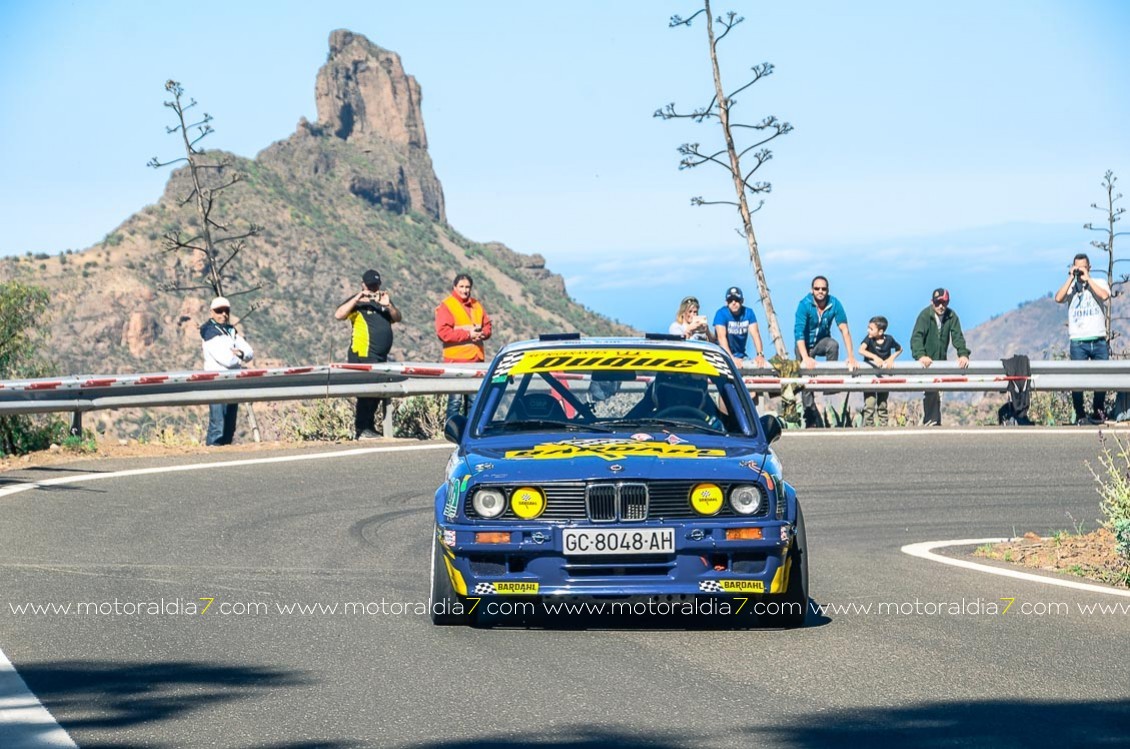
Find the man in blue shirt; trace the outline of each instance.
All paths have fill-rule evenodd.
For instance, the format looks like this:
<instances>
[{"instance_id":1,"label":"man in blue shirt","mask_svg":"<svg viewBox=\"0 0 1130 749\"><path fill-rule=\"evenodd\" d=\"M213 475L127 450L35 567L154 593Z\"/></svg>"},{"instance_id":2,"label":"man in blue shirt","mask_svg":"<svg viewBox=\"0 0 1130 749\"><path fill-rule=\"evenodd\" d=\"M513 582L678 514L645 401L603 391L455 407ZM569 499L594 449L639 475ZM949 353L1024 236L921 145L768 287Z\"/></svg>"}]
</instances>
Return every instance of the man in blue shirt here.
<instances>
[{"instance_id":1,"label":"man in blue shirt","mask_svg":"<svg viewBox=\"0 0 1130 749\"><path fill-rule=\"evenodd\" d=\"M713 322L719 345L734 358L739 367L748 356L748 339L752 335L755 350L754 365L759 368L767 365L763 352L762 340L756 318L752 310L744 307L744 296L740 288L735 286L728 289L726 293L726 305L716 312Z\"/></svg>"},{"instance_id":2,"label":"man in blue shirt","mask_svg":"<svg viewBox=\"0 0 1130 749\"><path fill-rule=\"evenodd\" d=\"M839 301L829 293L829 282L824 276L816 276L811 283L812 292L798 303L795 319L794 334L797 356L803 368L810 369L815 367L815 356L823 356L827 362L838 360L839 348L837 342L831 337L833 325L839 326L847 353L846 363L851 370L858 366L855 356L845 311ZM820 426L820 418L815 406L815 395L806 389L802 394L806 426Z\"/></svg>"}]
</instances>

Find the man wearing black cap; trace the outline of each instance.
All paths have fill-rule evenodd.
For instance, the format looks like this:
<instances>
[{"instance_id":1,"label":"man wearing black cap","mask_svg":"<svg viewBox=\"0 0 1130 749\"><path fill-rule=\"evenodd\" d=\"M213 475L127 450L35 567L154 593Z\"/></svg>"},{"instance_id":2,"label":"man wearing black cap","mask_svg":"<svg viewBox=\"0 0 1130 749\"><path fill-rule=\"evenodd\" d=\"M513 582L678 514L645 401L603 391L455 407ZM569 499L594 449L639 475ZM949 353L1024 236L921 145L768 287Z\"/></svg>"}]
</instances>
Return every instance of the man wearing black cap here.
<instances>
[{"instance_id":1,"label":"man wearing black cap","mask_svg":"<svg viewBox=\"0 0 1130 749\"><path fill-rule=\"evenodd\" d=\"M366 270L362 277L362 289L339 306L335 312L335 319L348 320L352 325L351 345L348 354L348 361L352 363L378 363L386 361L393 342L392 324L401 321L402 317L400 312L391 301L389 293L380 289L382 276L375 270ZM373 439L378 437L375 427L375 417L382 399L358 397L355 411L355 439Z\"/></svg>"},{"instance_id":2,"label":"man wearing black cap","mask_svg":"<svg viewBox=\"0 0 1130 749\"><path fill-rule=\"evenodd\" d=\"M755 352L754 363L755 367L765 367L767 363L763 355L763 347L759 327L753 311L744 306L744 294L738 286L728 288L725 297L726 305L720 308L714 316L713 324L719 345L731 355L739 366L748 358L748 339L753 338Z\"/></svg>"},{"instance_id":3,"label":"man wearing black cap","mask_svg":"<svg viewBox=\"0 0 1130 749\"><path fill-rule=\"evenodd\" d=\"M936 361L944 361L951 341L958 356L957 363L960 368L968 367L970 351L966 344L958 315L949 307L950 297L948 290L939 287L932 292L932 302L918 316L911 336L910 347L912 355L926 368ZM941 394L937 391L924 393L923 410L923 426L941 426Z\"/></svg>"}]
</instances>

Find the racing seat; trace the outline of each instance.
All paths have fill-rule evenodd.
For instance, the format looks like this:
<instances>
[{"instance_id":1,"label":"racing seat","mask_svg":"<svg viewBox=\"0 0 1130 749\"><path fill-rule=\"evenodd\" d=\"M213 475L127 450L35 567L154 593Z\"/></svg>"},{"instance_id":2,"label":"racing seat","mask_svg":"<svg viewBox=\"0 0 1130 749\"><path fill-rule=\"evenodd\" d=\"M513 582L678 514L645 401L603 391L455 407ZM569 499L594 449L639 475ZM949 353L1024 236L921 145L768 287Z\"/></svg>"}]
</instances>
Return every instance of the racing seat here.
<instances>
[{"instance_id":1,"label":"racing seat","mask_svg":"<svg viewBox=\"0 0 1130 749\"><path fill-rule=\"evenodd\" d=\"M707 411L708 407L707 382L705 378L679 374L661 373L655 377L650 393L652 405L656 412L677 407L687 407Z\"/></svg>"},{"instance_id":2,"label":"racing seat","mask_svg":"<svg viewBox=\"0 0 1130 749\"><path fill-rule=\"evenodd\" d=\"M506 421L541 420L566 421L567 417L561 403L549 393L536 392L538 393L526 393L520 398L514 401L506 417Z\"/></svg>"}]
</instances>

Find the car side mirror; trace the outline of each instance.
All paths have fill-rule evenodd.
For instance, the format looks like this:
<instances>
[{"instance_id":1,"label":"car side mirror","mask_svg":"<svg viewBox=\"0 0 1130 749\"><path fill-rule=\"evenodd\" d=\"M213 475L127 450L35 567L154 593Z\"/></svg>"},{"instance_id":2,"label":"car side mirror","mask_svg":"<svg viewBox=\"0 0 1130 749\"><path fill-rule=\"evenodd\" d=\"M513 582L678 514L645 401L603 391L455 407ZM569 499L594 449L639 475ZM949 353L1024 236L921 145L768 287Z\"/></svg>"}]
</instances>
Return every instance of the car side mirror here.
<instances>
[{"instance_id":1,"label":"car side mirror","mask_svg":"<svg viewBox=\"0 0 1130 749\"><path fill-rule=\"evenodd\" d=\"M780 437L784 429L784 423L778 416L770 414L760 416L760 422L768 443L772 443Z\"/></svg>"},{"instance_id":2,"label":"car side mirror","mask_svg":"<svg viewBox=\"0 0 1130 749\"><path fill-rule=\"evenodd\" d=\"M457 414L447 419L444 428L444 438L449 441L456 444L460 442L466 428L467 420L465 415Z\"/></svg>"}]
</instances>

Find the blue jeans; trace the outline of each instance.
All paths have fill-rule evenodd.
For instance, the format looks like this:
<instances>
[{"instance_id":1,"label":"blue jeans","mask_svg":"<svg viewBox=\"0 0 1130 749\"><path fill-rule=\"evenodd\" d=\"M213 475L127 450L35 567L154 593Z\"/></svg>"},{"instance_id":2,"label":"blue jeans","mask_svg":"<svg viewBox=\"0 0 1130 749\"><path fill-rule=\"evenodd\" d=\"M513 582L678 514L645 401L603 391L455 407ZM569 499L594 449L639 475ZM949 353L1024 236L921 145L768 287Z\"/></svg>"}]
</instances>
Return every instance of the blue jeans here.
<instances>
[{"instance_id":1,"label":"blue jeans","mask_svg":"<svg viewBox=\"0 0 1130 749\"><path fill-rule=\"evenodd\" d=\"M209 404L209 423L205 441L208 446L225 445L231 445L235 430L238 404Z\"/></svg>"},{"instance_id":2,"label":"blue jeans","mask_svg":"<svg viewBox=\"0 0 1130 749\"><path fill-rule=\"evenodd\" d=\"M1071 340L1069 357L1071 361L1094 360L1109 361L1109 345L1107 339L1097 339L1088 341L1081 341ZM1083 402L1084 395L1082 391L1072 391L1072 401L1076 419L1085 417ZM1093 412L1105 416L1105 392L1095 391L1093 397Z\"/></svg>"},{"instance_id":3,"label":"blue jeans","mask_svg":"<svg viewBox=\"0 0 1130 749\"><path fill-rule=\"evenodd\" d=\"M839 344L829 336L820 339L812 346L808 348L809 356L814 359L818 356L824 357L826 361L834 361L838 360ZM815 393L806 389L802 391L802 403L805 410L815 409ZM799 347L797 353L799 359ZM829 395L832 393L825 393Z\"/></svg>"}]
</instances>

